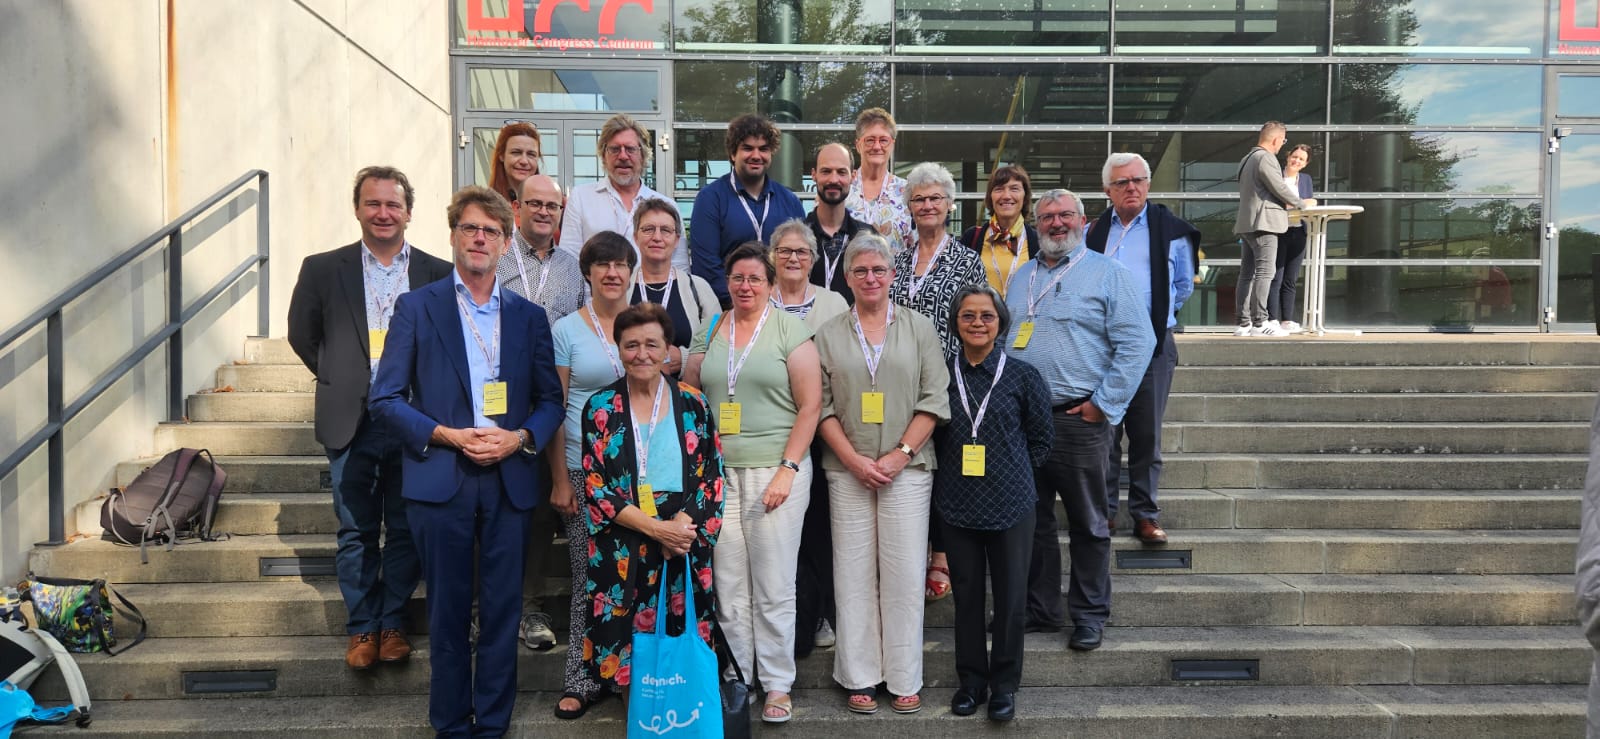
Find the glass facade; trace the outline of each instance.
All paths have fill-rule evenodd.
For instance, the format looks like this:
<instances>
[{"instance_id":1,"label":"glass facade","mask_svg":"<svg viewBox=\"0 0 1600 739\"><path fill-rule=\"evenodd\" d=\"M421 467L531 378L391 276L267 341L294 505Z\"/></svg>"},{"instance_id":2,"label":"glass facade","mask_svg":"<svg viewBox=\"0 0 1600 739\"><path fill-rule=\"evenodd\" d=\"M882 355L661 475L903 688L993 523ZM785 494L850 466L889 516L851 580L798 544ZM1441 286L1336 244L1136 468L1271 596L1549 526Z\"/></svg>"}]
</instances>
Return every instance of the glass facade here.
<instances>
[{"instance_id":1,"label":"glass facade","mask_svg":"<svg viewBox=\"0 0 1600 739\"><path fill-rule=\"evenodd\" d=\"M809 199L811 155L821 143L854 141L854 116L865 107L886 107L897 119L894 168L901 175L923 160L948 167L960 190L952 230L977 221L989 175L999 164L1021 163L1033 176L1035 191L1060 186L1081 194L1091 215L1105 209L1099 169L1110 152L1137 151L1152 164L1151 197L1198 225L1204 237L1201 288L1181 318L1189 330L1231 326L1239 246L1233 234L1238 165L1266 119L1289 125L1289 145L1311 145L1310 174L1320 200L1365 207L1364 212L1329 229L1329 324L1374 328L1456 330L1583 330L1594 323L1593 255L1600 250L1600 104L1600 3L1584 0L975 0L595 0L589 13L572 0L453 0L456 109L473 135L458 170L463 181L481 177L498 120L549 115L565 138L545 150L565 150L568 184L600 177L592 152L597 124L612 112L627 111L658 133L655 180L687 209L699 187L730 170L722 136L728 119L751 110L769 115L785 132L772 174Z\"/></svg>"}]
</instances>

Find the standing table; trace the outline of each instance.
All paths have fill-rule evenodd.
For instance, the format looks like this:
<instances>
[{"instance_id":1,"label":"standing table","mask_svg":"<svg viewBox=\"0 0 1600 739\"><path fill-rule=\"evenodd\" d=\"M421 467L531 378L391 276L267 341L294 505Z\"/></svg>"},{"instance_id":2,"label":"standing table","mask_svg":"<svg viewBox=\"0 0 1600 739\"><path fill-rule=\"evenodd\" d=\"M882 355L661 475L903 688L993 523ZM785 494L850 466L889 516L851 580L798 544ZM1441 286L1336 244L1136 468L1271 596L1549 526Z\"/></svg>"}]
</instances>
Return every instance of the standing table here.
<instances>
[{"instance_id":1,"label":"standing table","mask_svg":"<svg viewBox=\"0 0 1600 739\"><path fill-rule=\"evenodd\" d=\"M1307 227L1306 289L1303 326L1306 331L1320 336L1329 333L1346 333L1360 335L1360 330L1330 330L1325 327L1327 266L1327 224L1334 220L1350 220L1353 215L1365 211L1361 206L1341 205L1318 205L1312 207L1287 211L1291 218L1298 217Z\"/></svg>"}]
</instances>

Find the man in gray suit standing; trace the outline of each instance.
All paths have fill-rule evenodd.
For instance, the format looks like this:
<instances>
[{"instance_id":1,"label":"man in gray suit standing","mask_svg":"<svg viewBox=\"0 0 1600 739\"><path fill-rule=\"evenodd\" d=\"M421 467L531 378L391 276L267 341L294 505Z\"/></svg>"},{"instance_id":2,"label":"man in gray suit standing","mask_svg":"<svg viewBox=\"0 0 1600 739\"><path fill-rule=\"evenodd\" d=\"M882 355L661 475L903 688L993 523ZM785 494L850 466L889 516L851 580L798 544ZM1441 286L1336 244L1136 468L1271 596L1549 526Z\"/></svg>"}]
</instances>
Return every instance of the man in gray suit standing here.
<instances>
[{"instance_id":1,"label":"man in gray suit standing","mask_svg":"<svg viewBox=\"0 0 1600 739\"><path fill-rule=\"evenodd\" d=\"M1275 270L1278 236L1288 230L1287 210L1316 205L1314 199L1300 199L1296 187L1286 183L1276 155L1286 141L1287 126L1277 121L1269 121L1261 128L1257 143L1241 162L1238 176L1240 200L1234 231L1242 240L1241 264L1236 293L1237 336L1283 336L1289 333L1267 318L1266 299Z\"/></svg>"}]
</instances>

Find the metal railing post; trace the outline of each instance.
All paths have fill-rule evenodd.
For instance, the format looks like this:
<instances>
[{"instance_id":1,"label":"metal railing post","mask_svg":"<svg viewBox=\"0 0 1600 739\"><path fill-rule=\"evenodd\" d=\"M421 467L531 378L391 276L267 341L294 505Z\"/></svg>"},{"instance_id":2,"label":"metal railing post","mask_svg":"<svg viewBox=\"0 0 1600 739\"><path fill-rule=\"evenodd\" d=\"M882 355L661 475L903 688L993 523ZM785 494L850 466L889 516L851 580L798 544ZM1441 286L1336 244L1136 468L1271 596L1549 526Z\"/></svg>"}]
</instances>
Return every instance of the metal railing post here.
<instances>
[{"instance_id":1,"label":"metal railing post","mask_svg":"<svg viewBox=\"0 0 1600 739\"><path fill-rule=\"evenodd\" d=\"M257 233L258 275L258 321L257 332L259 336L266 337L270 335L270 215L270 189L268 172L262 171L258 178L259 188Z\"/></svg>"},{"instance_id":2,"label":"metal railing post","mask_svg":"<svg viewBox=\"0 0 1600 739\"><path fill-rule=\"evenodd\" d=\"M57 310L48 317L46 325L47 365L47 425L54 429L49 438L47 449L49 540L46 544L52 546L65 544L65 472L64 375L64 331L63 310Z\"/></svg>"},{"instance_id":3,"label":"metal railing post","mask_svg":"<svg viewBox=\"0 0 1600 739\"><path fill-rule=\"evenodd\" d=\"M167 421L177 421L183 418L184 385L183 380L183 332L181 323L183 311L182 288L182 265L183 249L182 230L181 225L168 236L168 276L167 325L175 328L167 343L168 382L167 393Z\"/></svg>"}]
</instances>

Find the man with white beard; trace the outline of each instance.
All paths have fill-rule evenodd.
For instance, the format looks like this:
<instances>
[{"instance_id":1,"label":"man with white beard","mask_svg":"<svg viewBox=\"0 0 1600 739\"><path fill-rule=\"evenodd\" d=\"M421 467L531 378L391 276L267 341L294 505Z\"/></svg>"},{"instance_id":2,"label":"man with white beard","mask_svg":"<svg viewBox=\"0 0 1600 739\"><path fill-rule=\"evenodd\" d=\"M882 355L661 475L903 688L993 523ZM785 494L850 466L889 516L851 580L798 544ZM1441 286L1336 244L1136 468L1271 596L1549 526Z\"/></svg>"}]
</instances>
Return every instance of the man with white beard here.
<instances>
[{"instance_id":1,"label":"man with white beard","mask_svg":"<svg viewBox=\"0 0 1600 739\"><path fill-rule=\"evenodd\" d=\"M1021 267L1011 279L1006 301L1013 318L1006 352L1040 370L1051 395L1056 439L1045 463L1034 476L1038 496L1025 629L1030 632L1056 632L1066 623L1062 609L1061 570L1055 500L1060 495L1067 513L1071 567L1066 613L1075 625L1068 646L1080 652L1099 648L1110 607L1110 537L1105 473L1112 426L1120 422L1141 381L1156 345L1152 324L1132 274L1122 264L1085 247L1082 200L1068 190L1054 189L1042 194L1034 211L1040 240L1036 258Z\"/></svg>"}]
</instances>

